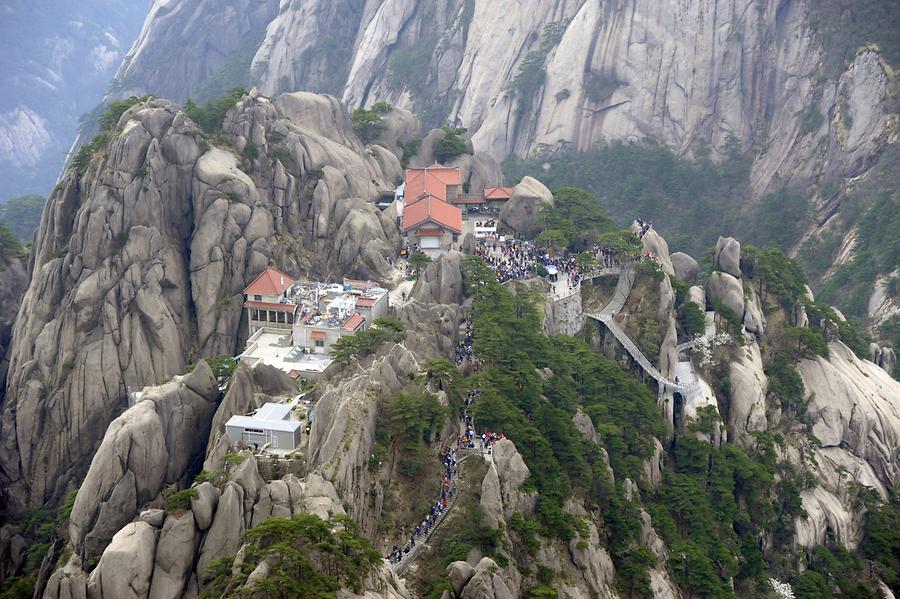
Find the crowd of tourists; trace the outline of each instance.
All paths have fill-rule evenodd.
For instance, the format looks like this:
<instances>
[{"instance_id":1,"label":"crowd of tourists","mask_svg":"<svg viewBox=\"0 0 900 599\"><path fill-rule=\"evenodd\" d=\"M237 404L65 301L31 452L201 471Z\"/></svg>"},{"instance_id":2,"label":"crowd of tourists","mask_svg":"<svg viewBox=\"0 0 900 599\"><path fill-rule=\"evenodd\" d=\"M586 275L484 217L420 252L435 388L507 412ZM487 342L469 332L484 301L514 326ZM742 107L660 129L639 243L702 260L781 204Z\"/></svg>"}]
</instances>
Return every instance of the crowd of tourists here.
<instances>
[{"instance_id":1,"label":"crowd of tourists","mask_svg":"<svg viewBox=\"0 0 900 599\"><path fill-rule=\"evenodd\" d=\"M429 512L416 527L409 540L401 547L394 545L388 559L390 563L397 564L416 547L417 539L428 535L438 524L449 508L450 501L457 490L457 484L460 474L457 453L456 449L451 448L441 453L443 475L440 493L433 503Z\"/></svg>"},{"instance_id":2,"label":"crowd of tourists","mask_svg":"<svg viewBox=\"0 0 900 599\"><path fill-rule=\"evenodd\" d=\"M504 438L504 434L489 431L485 431L480 434L476 432L474 420L469 411L472 404L482 393L478 390L470 390L464 399L462 411L460 417L465 428L465 432L457 436L457 447L460 449L479 449L490 454L494 443Z\"/></svg>"},{"instance_id":3,"label":"crowd of tourists","mask_svg":"<svg viewBox=\"0 0 900 599\"><path fill-rule=\"evenodd\" d=\"M558 280L565 281L570 289L577 289L585 273L578 265L578 254L567 251L552 253L535 243L517 240L510 242L490 242L476 246L475 251L495 273L499 283L533 277L544 272L554 273ZM615 252L611 247L595 245L590 252L599 268L606 268L614 266L619 262Z\"/></svg>"},{"instance_id":4,"label":"crowd of tourists","mask_svg":"<svg viewBox=\"0 0 900 599\"><path fill-rule=\"evenodd\" d=\"M652 222L645 221L641 218L636 218L635 223L638 228L638 235L640 239L643 239L647 232L649 232L652 228Z\"/></svg>"},{"instance_id":5,"label":"crowd of tourists","mask_svg":"<svg viewBox=\"0 0 900 599\"><path fill-rule=\"evenodd\" d=\"M474 351L472 325L471 319L467 318L464 322L464 330L462 338L458 344L456 354L456 361L457 367L469 366L474 373L480 371L480 362L477 358Z\"/></svg>"},{"instance_id":6,"label":"crowd of tourists","mask_svg":"<svg viewBox=\"0 0 900 599\"><path fill-rule=\"evenodd\" d=\"M449 509L452 499L458 491L458 483L460 479L459 450L478 449L490 455L496 442L504 438L503 434L490 431L480 433L476 432L474 419L470 412L471 405L481 396L480 390L474 389L468 391L463 399L463 405L459 414L460 420L465 432L458 435L449 448L441 452L442 468L442 480L439 494L434 501L429 512L416 527L407 542L401 546L394 545L387 558L391 564L399 564L414 550L418 542L422 542L439 524ZM480 364L474 350L473 323L467 318L463 325L463 333L457 353L457 365L461 366L465 363L470 363L476 367Z\"/></svg>"}]
</instances>

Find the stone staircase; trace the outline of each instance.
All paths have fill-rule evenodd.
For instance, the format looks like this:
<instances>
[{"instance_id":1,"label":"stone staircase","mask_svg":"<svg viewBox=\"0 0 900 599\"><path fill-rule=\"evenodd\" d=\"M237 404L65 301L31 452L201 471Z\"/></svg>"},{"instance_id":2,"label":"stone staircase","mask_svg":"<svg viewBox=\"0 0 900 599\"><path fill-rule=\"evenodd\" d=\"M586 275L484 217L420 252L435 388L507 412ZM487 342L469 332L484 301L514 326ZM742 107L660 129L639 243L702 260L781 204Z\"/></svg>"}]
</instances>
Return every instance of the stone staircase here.
<instances>
[{"instance_id":1,"label":"stone staircase","mask_svg":"<svg viewBox=\"0 0 900 599\"><path fill-rule=\"evenodd\" d=\"M453 488L453 493L448 502L448 506L438 518L436 522L427 531L414 536L416 545L398 562L390 565L398 576L402 575L428 547L427 543L430 539L452 512L461 493L469 487L464 475L464 462L467 457L490 455L481 449L470 449L466 448L457 450L459 473L457 480Z\"/></svg>"}]
</instances>

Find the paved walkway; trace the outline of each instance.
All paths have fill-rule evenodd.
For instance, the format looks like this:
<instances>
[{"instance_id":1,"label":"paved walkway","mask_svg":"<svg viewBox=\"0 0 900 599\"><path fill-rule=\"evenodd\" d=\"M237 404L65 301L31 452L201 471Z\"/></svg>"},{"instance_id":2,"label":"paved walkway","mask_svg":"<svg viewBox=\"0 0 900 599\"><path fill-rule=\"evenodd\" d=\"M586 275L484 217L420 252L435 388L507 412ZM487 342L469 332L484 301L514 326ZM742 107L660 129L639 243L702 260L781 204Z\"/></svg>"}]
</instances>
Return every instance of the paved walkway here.
<instances>
[{"instance_id":1,"label":"paved walkway","mask_svg":"<svg viewBox=\"0 0 900 599\"><path fill-rule=\"evenodd\" d=\"M669 379L660 372L621 327L614 318L623 308L632 289L636 276L634 269L626 268L621 270L621 275L613 297L608 304L597 313L591 313L585 312L585 316L601 322L616 338L626 351L637 364L663 388L670 388L674 391L687 393L699 386L699 377L691 370L692 377L684 380L679 374L679 383Z\"/></svg>"},{"instance_id":2,"label":"paved walkway","mask_svg":"<svg viewBox=\"0 0 900 599\"><path fill-rule=\"evenodd\" d=\"M604 276L619 276L622 272L622 268L618 266L599 268L584 274L576 285L570 285L568 277L560 276L556 282L552 285L553 295L552 299L556 301L570 297L581 292L581 283Z\"/></svg>"},{"instance_id":3,"label":"paved walkway","mask_svg":"<svg viewBox=\"0 0 900 599\"><path fill-rule=\"evenodd\" d=\"M414 536L415 544L409 552L398 562L389 565L397 575L402 575L425 549L429 548L427 542L444 522L453 510L462 491L468 487L464 474L464 462L466 458L477 455L489 460L492 460L491 454L482 448L459 448L457 452L459 470L458 481L450 498L447 507L427 531Z\"/></svg>"}]
</instances>

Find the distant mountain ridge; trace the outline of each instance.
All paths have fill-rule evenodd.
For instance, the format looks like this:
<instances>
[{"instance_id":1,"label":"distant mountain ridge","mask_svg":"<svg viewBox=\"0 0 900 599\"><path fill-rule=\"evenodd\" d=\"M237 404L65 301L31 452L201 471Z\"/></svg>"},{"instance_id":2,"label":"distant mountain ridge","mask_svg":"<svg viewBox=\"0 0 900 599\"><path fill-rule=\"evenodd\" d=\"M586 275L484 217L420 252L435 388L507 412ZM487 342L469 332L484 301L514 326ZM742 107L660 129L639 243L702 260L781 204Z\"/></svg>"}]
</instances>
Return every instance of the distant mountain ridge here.
<instances>
[{"instance_id":1,"label":"distant mountain ridge","mask_svg":"<svg viewBox=\"0 0 900 599\"><path fill-rule=\"evenodd\" d=\"M81 116L100 103L106 87L138 31L148 4L146 0L81 0L77 2L53 2L46 0L3 0L0 4L0 70L4 93L0 101L0 201L28 193L46 194L52 187L62 168L66 153L74 140Z\"/></svg>"}]
</instances>

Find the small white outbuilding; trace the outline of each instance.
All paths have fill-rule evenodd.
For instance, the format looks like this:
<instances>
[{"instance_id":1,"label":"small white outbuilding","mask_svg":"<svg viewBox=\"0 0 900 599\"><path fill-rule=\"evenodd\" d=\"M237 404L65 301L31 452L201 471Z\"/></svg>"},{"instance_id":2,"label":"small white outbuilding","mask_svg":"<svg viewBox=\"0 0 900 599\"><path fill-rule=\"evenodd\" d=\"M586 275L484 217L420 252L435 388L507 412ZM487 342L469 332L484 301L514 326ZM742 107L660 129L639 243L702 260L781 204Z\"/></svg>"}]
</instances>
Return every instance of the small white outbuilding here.
<instances>
[{"instance_id":1,"label":"small white outbuilding","mask_svg":"<svg viewBox=\"0 0 900 599\"><path fill-rule=\"evenodd\" d=\"M290 419L291 411L291 406L286 404L266 403L255 414L247 416L232 416L226 424L226 433L231 443L241 442L250 447L258 449L269 443L270 449L292 450L297 448L300 442L301 430L302 423Z\"/></svg>"}]
</instances>

